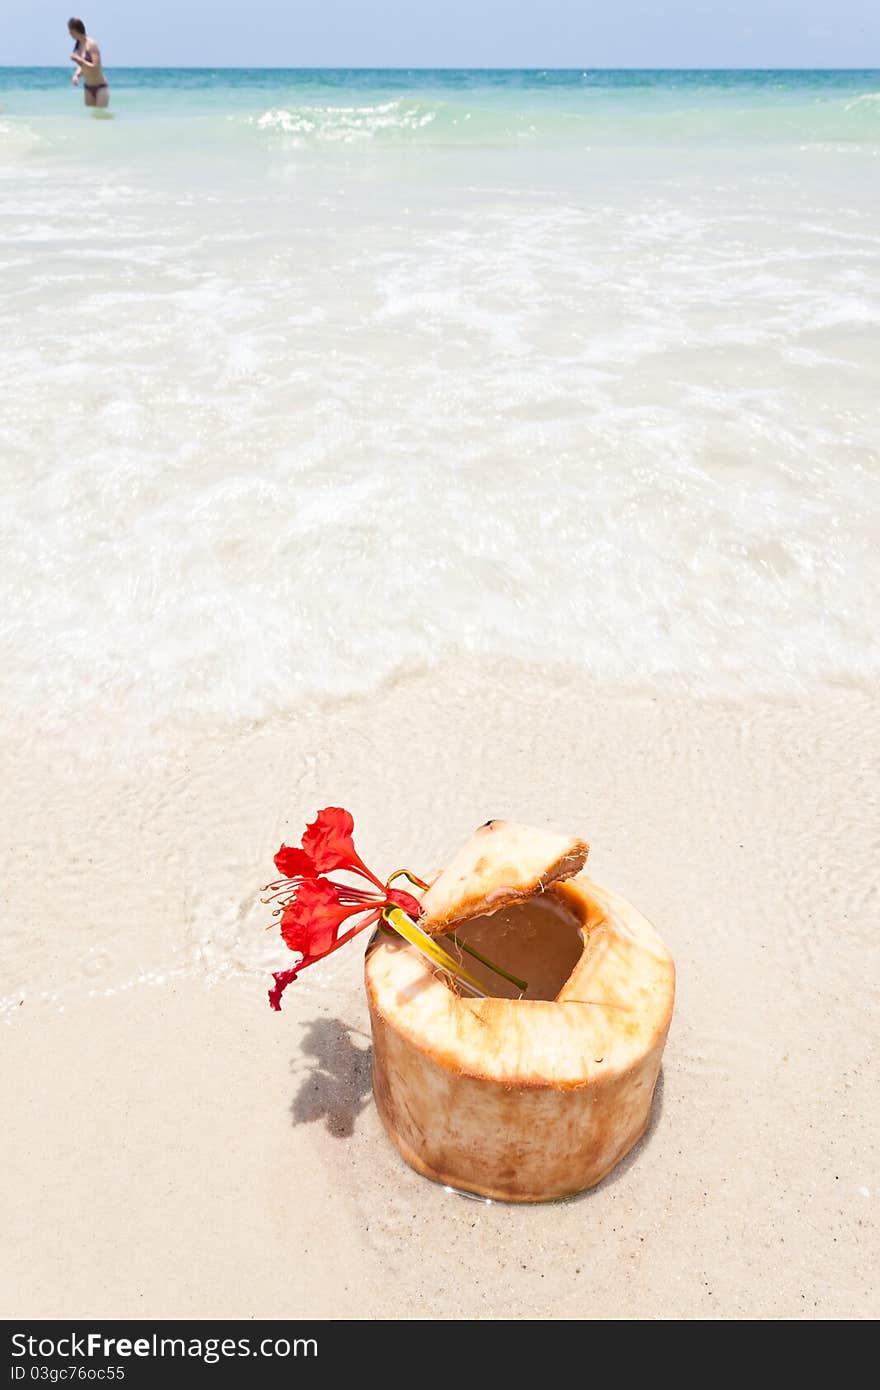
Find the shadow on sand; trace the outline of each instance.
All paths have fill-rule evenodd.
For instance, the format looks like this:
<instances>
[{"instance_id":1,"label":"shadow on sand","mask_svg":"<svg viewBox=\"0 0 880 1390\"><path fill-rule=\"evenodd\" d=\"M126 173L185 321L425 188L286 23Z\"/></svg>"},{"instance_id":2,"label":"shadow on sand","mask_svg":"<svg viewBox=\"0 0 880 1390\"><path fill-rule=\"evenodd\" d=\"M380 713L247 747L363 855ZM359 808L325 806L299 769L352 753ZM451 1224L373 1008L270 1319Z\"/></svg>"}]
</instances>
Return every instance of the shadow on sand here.
<instances>
[{"instance_id":1,"label":"shadow on sand","mask_svg":"<svg viewBox=\"0 0 880 1390\"><path fill-rule=\"evenodd\" d=\"M293 1073L301 1078L290 1108L292 1123L298 1125L323 1120L328 1133L338 1138L348 1138L353 1134L357 1118L368 1104L371 1092L371 1049L368 1036L337 1019L315 1019L305 1025L300 1054L291 1064Z\"/></svg>"}]
</instances>

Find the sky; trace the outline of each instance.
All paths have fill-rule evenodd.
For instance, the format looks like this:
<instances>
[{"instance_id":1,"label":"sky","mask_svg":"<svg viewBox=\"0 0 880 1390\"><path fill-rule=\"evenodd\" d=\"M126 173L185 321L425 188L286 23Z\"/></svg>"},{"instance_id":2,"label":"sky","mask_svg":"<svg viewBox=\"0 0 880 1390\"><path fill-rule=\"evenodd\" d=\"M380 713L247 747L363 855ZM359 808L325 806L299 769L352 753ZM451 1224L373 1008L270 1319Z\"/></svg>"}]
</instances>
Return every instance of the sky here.
<instances>
[{"instance_id":1,"label":"sky","mask_svg":"<svg viewBox=\"0 0 880 1390\"><path fill-rule=\"evenodd\" d=\"M2 65L66 64L70 46L65 26L70 13L78 13L101 45L106 66L423 67L880 67L880 3L876 0L637 0L448 0L430 5L421 0L328 0L302 5L290 0L70 0L80 10L61 9L57 0L3 0Z\"/></svg>"}]
</instances>

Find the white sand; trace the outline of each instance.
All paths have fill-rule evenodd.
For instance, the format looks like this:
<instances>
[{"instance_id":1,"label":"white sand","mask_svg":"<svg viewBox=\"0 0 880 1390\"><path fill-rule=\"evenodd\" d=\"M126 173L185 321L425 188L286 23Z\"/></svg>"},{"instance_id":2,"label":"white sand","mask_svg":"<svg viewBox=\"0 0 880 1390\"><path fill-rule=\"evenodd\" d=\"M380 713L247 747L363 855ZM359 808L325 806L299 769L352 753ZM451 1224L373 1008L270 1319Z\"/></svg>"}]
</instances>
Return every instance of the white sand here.
<instances>
[{"instance_id":1,"label":"white sand","mask_svg":"<svg viewBox=\"0 0 880 1390\"><path fill-rule=\"evenodd\" d=\"M640 1317L878 1317L877 1238L877 798L878 704L853 691L806 698L800 703L719 703L594 692L585 684L495 669L411 680L364 701L228 734L191 738L185 758L81 764L43 750L38 729L10 730L2 748L7 978L24 1001L7 1013L2 1052L7 1101L2 1141L3 1316ZM383 1134L371 1100L361 941L290 988L280 1017L269 1010L257 959L292 960L260 933L254 890L271 874L271 852L326 803L352 808L360 853L378 870L433 871L479 822L498 815L587 835L592 876L625 894L654 921L676 958L679 995L648 1137L597 1190L566 1203L537 1207L487 1205L449 1194L407 1170Z\"/></svg>"}]
</instances>

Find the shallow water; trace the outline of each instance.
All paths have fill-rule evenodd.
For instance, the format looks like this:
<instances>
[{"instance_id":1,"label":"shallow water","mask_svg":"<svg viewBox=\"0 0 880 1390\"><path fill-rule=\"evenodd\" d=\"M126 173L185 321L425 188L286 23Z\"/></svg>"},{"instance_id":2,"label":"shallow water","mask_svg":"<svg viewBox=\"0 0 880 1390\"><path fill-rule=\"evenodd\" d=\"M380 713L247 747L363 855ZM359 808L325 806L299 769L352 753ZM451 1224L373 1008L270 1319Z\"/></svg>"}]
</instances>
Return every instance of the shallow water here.
<instances>
[{"instance_id":1,"label":"shallow water","mask_svg":"<svg viewBox=\"0 0 880 1390\"><path fill-rule=\"evenodd\" d=\"M112 122L87 114L63 70L0 70L0 692L6 709L38 718L46 736L137 743L166 739L196 718L219 724L286 711L305 698L347 695L464 652L575 665L599 682L733 694L875 680L880 359L880 73L765 74L110 72Z\"/></svg>"}]
</instances>

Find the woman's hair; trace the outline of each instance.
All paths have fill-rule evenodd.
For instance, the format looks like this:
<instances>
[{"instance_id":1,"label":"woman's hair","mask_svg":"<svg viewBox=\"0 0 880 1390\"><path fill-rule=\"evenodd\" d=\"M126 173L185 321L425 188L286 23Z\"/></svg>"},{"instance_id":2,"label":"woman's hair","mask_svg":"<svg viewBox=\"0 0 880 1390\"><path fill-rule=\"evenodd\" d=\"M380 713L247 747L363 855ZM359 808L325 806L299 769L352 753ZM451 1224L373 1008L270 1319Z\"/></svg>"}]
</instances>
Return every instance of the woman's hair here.
<instances>
[{"instance_id":1,"label":"woman's hair","mask_svg":"<svg viewBox=\"0 0 880 1390\"><path fill-rule=\"evenodd\" d=\"M81 18L73 17L68 20L68 28L78 33L84 37L86 33L86 28Z\"/></svg>"}]
</instances>

